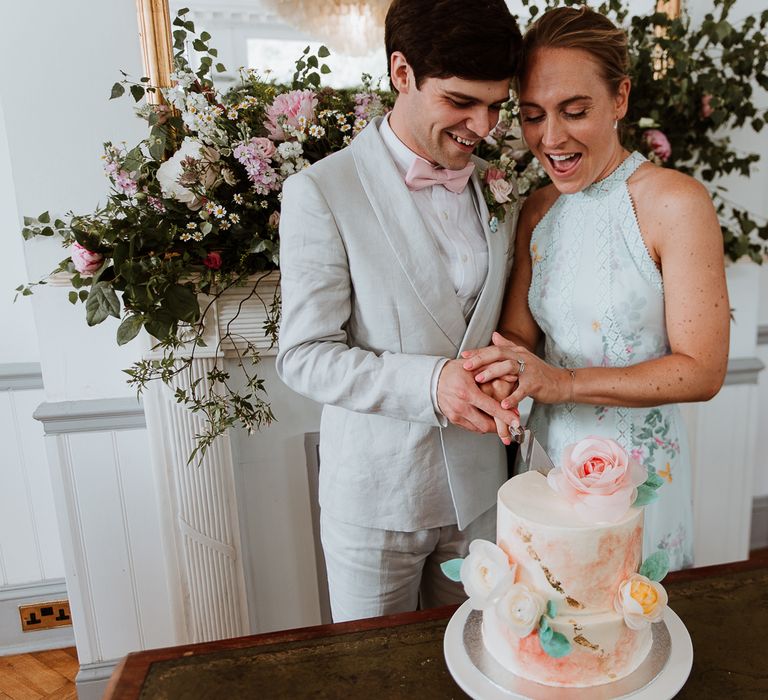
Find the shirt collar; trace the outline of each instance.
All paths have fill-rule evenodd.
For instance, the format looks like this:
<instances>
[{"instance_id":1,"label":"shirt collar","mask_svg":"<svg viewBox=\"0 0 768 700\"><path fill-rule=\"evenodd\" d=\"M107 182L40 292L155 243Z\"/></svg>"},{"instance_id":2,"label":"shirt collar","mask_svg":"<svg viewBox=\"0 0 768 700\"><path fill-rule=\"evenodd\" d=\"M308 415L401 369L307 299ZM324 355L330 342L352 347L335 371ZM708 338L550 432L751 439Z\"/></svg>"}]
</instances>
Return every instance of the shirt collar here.
<instances>
[{"instance_id":1,"label":"shirt collar","mask_svg":"<svg viewBox=\"0 0 768 700\"><path fill-rule=\"evenodd\" d=\"M414 160L418 158L427 161L416 154L402 142L392 129L389 123L389 113L382 120L379 129L381 137L384 142L398 169L404 178Z\"/></svg>"}]
</instances>

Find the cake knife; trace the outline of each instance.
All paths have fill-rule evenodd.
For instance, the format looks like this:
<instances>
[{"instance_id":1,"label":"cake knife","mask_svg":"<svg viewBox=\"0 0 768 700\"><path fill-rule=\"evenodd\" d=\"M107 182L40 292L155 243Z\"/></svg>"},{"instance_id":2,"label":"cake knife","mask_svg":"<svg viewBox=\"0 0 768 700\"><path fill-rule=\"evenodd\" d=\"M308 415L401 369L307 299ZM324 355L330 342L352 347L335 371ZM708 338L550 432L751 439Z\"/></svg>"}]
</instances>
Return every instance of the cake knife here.
<instances>
[{"instance_id":1,"label":"cake knife","mask_svg":"<svg viewBox=\"0 0 768 700\"><path fill-rule=\"evenodd\" d=\"M528 471L535 470L545 475L554 468L554 464L546 451L530 429L520 426L516 428L510 427L510 431L511 439L520 446L519 458L523 461L525 466L521 471Z\"/></svg>"}]
</instances>

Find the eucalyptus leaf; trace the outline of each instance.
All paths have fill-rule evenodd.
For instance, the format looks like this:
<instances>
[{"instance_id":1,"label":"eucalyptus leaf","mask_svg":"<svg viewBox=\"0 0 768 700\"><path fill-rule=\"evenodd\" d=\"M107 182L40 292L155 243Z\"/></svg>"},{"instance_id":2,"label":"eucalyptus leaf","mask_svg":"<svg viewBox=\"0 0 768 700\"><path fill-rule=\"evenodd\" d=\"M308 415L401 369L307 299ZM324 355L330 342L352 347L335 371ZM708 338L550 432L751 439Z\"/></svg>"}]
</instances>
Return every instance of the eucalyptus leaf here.
<instances>
[{"instance_id":1,"label":"eucalyptus leaf","mask_svg":"<svg viewBox=\"0 0 768 700\"><path fill-rule=\"evenodd\" d=\"M125 88L121 83L117 82L112 85L110 96L109 100L121 97L125 92Z\"/></svg>"}]
</instances>

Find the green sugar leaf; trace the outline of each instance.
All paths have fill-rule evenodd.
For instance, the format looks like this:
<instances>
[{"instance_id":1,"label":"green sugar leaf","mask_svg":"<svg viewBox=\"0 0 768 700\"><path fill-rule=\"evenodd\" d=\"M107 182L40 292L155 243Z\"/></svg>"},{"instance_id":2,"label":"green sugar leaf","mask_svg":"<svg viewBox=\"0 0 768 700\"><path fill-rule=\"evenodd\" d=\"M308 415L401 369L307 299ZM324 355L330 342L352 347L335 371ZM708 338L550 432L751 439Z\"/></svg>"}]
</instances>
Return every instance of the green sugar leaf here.
<instances>
[{"instance_id":1,"label":"green sugar leaf","mask_svg":"<svg viewBox=\"0 0 768 700\"><path fill-rule=\"evenodd\" d=\"M660 477L654 472L649 472L648 478L643 485L654 489L658 489L664 484L664 480Z\"/></svg>"},{"instance_id":2,"label":"green sugar leaf","mask_svg":"<svg viewBox=\"0 0 768 700\"><path fill-rule=\"evenodd\" d=\"M644 484L638 487L638 494L632 505L635 507L639 507L647 505L657 500L659 496L655 489Z\"/></svg>"},{"instance_id":3,"label":"green sugar leaf","mask_svg":"<svg viewBox=\"0 0 768 700\"><path fill-rule=\"evenodd\" d=\"M670 563L668 553L664 550L659 550L651 555L643 562L639 572L642 575L653 581L660 581L668 574Z\"/></svg>"},{"instance_id":4,"label":"green sugar leaf","mask_svg":"<svg viewBox=\"0 0 768 700\"><path fill-rule=\"evenodd\" d=\"M548 600L546 608L546 615L551 618L554 618L557 614L557 603L553 600Z\"/></svg>"},{"instance_id":5,"label":"green sugar leaf","mask_svg":"<svg viewBox=\"0 0 768 700\"><path fill-rule=\"evenodd\" d=\"M542 615L540 619L539 630L539 636L543 648L543 643L550 641L554 633L554 630L550 626L546 616Z\"/></svg>"},{"instance_id":6,"label":"green sugar leaf","mask_svg":"<svg viewBox=\"0 0 768 700\"><path fill-rule=\"evenodd\" d=\"M554 658L560 658L568 655L571 651L571 644L565 636L557 632L553 632L550 638L546 640L540 636L540 644L545 653Z\"/></svg>"},{"instance_id":7,"label":"green sugar leaf","mask_svg":"<svg viewBox=\"0 0 768 700\"><path fill-rule=\"evenodd\" d=\"M461 580L460 573L461 566L463 562L463 558L458 558L450 560L441 563L440 567L444 575L454 582L458 582Z\"/></svg>"}]
</instances>

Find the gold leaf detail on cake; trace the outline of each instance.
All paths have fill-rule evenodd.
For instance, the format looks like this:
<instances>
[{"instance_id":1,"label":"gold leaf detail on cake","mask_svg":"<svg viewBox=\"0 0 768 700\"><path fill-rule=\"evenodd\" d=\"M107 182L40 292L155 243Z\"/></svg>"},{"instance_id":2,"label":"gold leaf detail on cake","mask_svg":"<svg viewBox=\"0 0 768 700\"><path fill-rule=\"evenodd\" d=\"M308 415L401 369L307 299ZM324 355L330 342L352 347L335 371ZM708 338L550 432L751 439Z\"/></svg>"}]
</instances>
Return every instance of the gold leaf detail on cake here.
<instances>
[{"instance_id":1,"label":"gold leaf detail on cake","mask_svg":"<svg viewBox=\"0 0 768 700\"><path fill-rule=\"evenodd\" d=\"M523 542L527 544L532 541L532 534L521 527L518 526L517 533Z\"/></svg>"},{"instance_id":2,"label":"gold leaf detail on cake","mask_svg":"<svg viewBox=\"0 0 768 700\"><path fill-rule=\"evenodd\" d=\"M566 602L567 602L569 606L579 609L583 609L585 606L576 600L568 596L566 596Z\"/></svg>"},{"instance_id":3,"label":"gold leaf detail on cake","mask_svg":"<svg viewBox=\"0 0 768 700\"><path fill-rule=\"evenodd\" d=\"M540 557L539 556L531 545L527 546L527 551L532 560L539 562L540 561Z\"/></svg>"},{"instance_id":4,"label":"gold leaf detail on cake","mask_svg":"<svg viewBox=\"0 0 768 700\"><path fill-rule=\"evenodd\" d=\"M548 568L542 564L541 567L544 574L547 580L551 587L559 593L565 595L562 586L561 582L556 579L552 574Z\"/></svg>"},{"instance_id":5,"label":"gold leaf detail on cake","mask_svg":"<svg viewBox=\"0 0 768 700\"><path fill-rule=\"evenodd\" d=\"M594 651L599 651L600 647L596 644L589 642L582 634L576 634L573 639L574 643L575 643L588 648Z\"/></svg>"}]
</instances>

